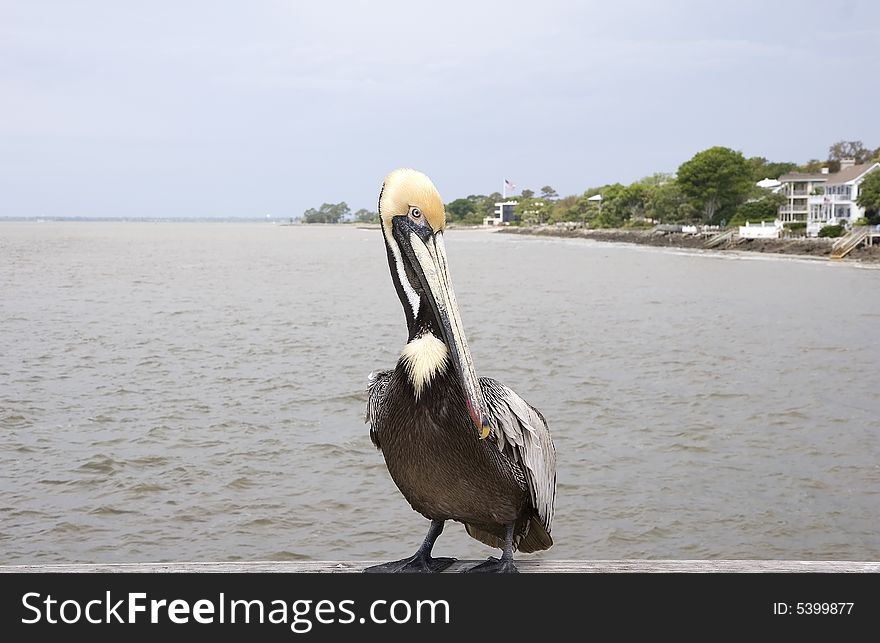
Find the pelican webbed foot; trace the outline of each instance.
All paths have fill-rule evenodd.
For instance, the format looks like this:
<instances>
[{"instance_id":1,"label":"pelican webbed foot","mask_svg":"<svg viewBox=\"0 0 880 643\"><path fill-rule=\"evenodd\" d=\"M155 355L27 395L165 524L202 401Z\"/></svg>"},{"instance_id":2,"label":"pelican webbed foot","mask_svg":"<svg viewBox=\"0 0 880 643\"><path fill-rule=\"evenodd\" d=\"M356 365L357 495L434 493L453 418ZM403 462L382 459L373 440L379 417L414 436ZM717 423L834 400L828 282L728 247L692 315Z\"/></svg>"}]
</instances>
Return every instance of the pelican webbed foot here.
<instances>
[{"instance_id":1,"label":"pelican webbed foot","mask_svg":"<svg viewBox=\"0 0 880 643\"><path fill-rule=\"evenodd\" d=\"M463 573L519 573L512 558L507 558L503 556L501 559L491 557L486 561L462 570Z\"/></svg>"},{"instance_id":2,"label":"pelican webbed foot","mask_svg":"<svg viewBox=\"0 0 880 643\"><path fill-rule=\"evenodd\" d=\"M456 562L456 558L447 558L445 557L435 558L417 553L409 558L364 568L364 573L436 573L441 572Z\"/></svg>"}]
</instances>

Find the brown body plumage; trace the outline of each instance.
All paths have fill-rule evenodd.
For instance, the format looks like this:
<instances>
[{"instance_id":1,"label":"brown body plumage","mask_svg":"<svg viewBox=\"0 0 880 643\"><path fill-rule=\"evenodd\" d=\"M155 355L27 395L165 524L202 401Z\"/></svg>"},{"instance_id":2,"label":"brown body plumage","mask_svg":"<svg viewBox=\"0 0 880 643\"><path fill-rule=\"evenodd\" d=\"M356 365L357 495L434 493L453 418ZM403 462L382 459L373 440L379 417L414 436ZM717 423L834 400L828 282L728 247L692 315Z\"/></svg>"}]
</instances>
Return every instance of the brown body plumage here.
<instances>
[{"instance_id":1,"label":"brown body plumage","mask_svg":"<svg viewBox=\"0 0 880 643\"><path fill-rule=\"evenodd\" d=\"M438 376L434 384L441 393L424 395L416 399L405 367L401 362L396 369L378 374L377 382L384 380L383 411L375 421L371 436L376 446L382 450L391 477L413 509L429 519L458 521L464 523L471 536L493 547L502 547L505 525L515 522L515 546L519 551L530 552L550 548L552 540L537 515L531 499L525 474L509 443L502 452L494 439L476 440L470 419L460 411L464 406L464 396L453 372L448 369ZM491 386L491 381L483 378L482 387Z\"/></svg>"}]
</instances>

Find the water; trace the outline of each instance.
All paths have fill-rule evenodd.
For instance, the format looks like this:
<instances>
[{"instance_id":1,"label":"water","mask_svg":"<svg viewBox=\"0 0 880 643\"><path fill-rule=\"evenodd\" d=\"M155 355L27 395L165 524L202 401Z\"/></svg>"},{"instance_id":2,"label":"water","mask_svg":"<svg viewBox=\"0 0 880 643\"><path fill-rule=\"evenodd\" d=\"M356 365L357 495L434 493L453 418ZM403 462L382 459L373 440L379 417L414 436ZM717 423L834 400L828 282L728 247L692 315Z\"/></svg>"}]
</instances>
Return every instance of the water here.
<instances>
[{"instance_id":1,"label":"water","mask_svg":"<svg viewBox=\"0 0 880 643\"><path fill-rule=\"evenodd\" d=\"M367 373L393 364L405 338L404 315L391 285L380 232L350 228L207 223L4 223L0 232L0 563L271 559L387 559L405 556L420 543L428 524L398 494L361 421ZM591 242L450 231L446 237L451 270L478 373L500 378L542 410L548 419L559 451L559 484L553 548L542 556L561 558L715 558L880 559L880 397L877 382L880 269L778 258L714 256ZM437 554L480 558L491 552L451 524L438 543Z\"/></svg>"}]
</instances>

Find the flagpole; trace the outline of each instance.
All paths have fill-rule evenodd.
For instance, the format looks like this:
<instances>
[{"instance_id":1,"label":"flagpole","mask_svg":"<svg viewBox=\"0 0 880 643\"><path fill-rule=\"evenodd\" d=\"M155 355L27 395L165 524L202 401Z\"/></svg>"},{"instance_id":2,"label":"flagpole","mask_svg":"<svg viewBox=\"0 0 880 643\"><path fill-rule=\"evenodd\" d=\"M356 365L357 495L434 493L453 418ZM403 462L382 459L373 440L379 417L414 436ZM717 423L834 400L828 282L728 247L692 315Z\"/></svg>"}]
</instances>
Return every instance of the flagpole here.
<instances>
[{"instance_id":1,"label":"flagpole","mask_svg":"<svg viewBox=\"0 0 880 643\"><path fill-rule=\"evenodd\" d=\"M506 179L503 180L502 191L502 201L506 201L506 187L507 183Z\"/></svg>"}]
</instances>

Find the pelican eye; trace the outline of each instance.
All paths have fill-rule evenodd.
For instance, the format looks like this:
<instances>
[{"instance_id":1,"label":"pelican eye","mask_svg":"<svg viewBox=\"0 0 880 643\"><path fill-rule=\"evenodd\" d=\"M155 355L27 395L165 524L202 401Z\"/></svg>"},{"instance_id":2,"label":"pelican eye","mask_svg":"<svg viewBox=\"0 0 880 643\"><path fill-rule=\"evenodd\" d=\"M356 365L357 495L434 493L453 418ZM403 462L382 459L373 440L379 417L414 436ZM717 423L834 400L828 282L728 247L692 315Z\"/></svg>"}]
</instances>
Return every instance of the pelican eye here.
<instances>
[{"instance_id":1,"label":"pelican eye","mask_svg":"<svg viewBox=\"0 0 880 643\"><path fill-rule=\"evenodd\" d=\"M419 208L415 206L411 206L410 205L409 214L412 218L417 219L421 218L422 214Z\"/></svg>"}]
</instances>

